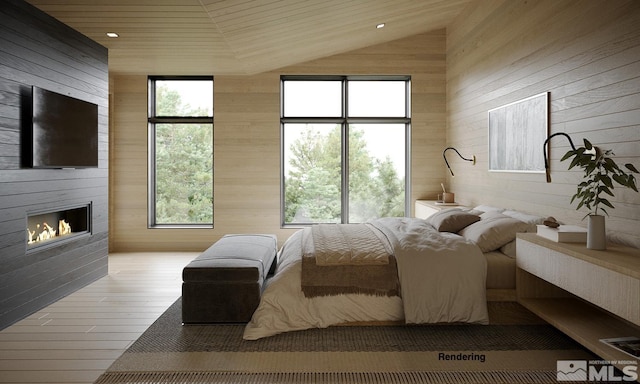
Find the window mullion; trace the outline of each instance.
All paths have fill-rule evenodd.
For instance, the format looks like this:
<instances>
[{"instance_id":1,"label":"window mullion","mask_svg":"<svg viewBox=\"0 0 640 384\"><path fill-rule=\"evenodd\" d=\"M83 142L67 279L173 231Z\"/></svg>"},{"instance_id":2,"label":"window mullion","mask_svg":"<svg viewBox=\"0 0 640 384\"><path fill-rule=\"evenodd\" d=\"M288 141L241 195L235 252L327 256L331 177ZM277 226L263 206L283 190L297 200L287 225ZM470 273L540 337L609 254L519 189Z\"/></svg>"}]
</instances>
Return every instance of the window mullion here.
<instances>
[{"instance_id":1,"label":"window mullion","mask_svg":"<svg viewBox=\"0 0 640 384\"><path fill-rule=\"evenodd\" d=\"M411 108L412 103L411 98L411 82L407 80L405 87L405 117L409 120L405 122L405 215L410 215L411 209L411 179L412 163L411 158L412 154L411 147L412 140L411 131L412 133L411 124L411 119L412 115Z\"/></svg>"},{"instance_id":2,"label":"window mullion","mask_svg":"<svg viewBox=\"0 0 640 384\"><path fill-rule=\"evenodd\" d=\"M156 150L155 140L156 136L155 132L156 130L155 124L149 122L148 127L148 180L149 184L147 201L148 209L148 227L151 228L156 225Z\"/></svg>"},{"instance_id":3,"label":"window mullion","mask_svg":"<svg viewBox=\"0 0 640 384\"><path fill-rule=\"evenodd\" d=\"M314 123L323 124L328 124L332 123L337 124L341 124L345 119L341 117L289 117L287 118L281 118L281 123L286 124L316 124Z\"/></svg>"},{"instance_id":4,"label":"window mullion","mask_svg":"<svg viewBox=\"0 0 640 384\"><path fill-rule=\"evenodd\" d=\"M347 119L348 115L348 82L343 78L342 95L342 116L344 119L341 125L341 134L342 156L341 177L342 181L341 190L341 223L348 223L349 213L349 136Z\"/></svg>"},{"instance_id":5,"label":"window mullion","mask_svg":"<svg viewBox=\"0 0 640 384\"><path fill-rule=\"evenodd\" d=\"M194 117L186 116L188 117L178 116L174 116L168 117L165 116L161 117L149 117L149 122L155 124L213 124L213 117Z\"/></svg>"},{"instance_id":6,"label":"window mullion","mask_svg":"<svg viewBox=\"0 0 640 384\"><path fill-rule=\"evenodd\" d=\"M405 126L405 215L410 214L411 210L411 199L407 197L410 196L411 186L411 145L412 141L411 134L411 126L408 122Z\"/></svg>"},{"instance_id":7,"label":"window mullion","mask_svg":"<svg viewBox=\"0 0 640 384\"><path fill-rule=\"evenodd\" d=\"M341 177L342 181L341 190L341 223L348 223L349 213L349 137L348 126L345 120L341 125L342 164L341 169Z\"/></svg>"}]
</instances>

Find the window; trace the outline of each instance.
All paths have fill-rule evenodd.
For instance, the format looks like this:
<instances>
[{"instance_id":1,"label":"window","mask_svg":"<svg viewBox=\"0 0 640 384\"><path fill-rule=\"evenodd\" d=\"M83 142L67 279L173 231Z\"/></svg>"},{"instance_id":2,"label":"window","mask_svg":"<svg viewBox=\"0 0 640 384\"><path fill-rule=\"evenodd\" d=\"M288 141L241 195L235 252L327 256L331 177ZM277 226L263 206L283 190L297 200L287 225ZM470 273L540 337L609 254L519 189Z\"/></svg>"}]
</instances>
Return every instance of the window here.
<instances>
[{"instance_id":1,"label":"window","mask_svg":"<svg viewBox=\"0 0 640 384\"><path fill-rule=\"evenodd\" d=\"M179 77L149 77L149 114L148 118L149 134L149 202L148 213L149 227L191 227L195 226L212 227L213 223L213 78L209 76L185 76Z\"/></svg>"},{"instance_id":2,"label":"window","mask_svg":"<svg viewBox=\"0 0 640 384\"><path fill-rule=\"evenodd\" d=\"M410 116L410 78L405 76L366 77L362 76L319 77L303 76L282 76L281 81L281 104L282 158L281 213L283 225L300 225L316 223L358 223L381 217L405 216L409 209L407 194L409 190L409 168Z\"/></svg>"}]
</instances>

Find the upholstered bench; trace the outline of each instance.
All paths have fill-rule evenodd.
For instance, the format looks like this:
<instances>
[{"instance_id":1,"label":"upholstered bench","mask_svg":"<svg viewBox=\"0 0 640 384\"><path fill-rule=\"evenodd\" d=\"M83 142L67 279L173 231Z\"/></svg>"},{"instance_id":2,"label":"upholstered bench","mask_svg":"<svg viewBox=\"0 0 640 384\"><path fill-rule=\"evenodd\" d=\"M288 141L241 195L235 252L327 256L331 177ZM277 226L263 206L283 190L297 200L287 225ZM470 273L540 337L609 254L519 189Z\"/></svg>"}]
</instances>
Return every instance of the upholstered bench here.
<instances>
[{"instance_id":1,"label":"upholstered bench","mask_svg":"<svg viewBox=\"0 0 640 384\"><path fill-rule=\"evenodd\" d=\"M239 234L224 236L183 268L182 303L182 320L184 324L195 323L217 323L248 322L259 303L264 281L268 275L274 273L276 265L277 239L275 235L259 234Z\"/></svg>"}]
</instances>

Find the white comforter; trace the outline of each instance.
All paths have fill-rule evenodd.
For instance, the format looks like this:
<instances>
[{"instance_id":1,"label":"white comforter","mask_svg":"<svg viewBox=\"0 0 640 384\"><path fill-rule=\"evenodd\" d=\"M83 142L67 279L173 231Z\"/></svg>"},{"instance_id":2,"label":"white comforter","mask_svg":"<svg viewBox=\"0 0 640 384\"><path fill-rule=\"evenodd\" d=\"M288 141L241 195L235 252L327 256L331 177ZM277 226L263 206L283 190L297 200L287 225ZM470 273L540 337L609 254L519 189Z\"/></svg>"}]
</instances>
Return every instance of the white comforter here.
<instances>
[{"instance_id":1,"label":"white comforter","mask_svg":"<svg viewBox=\"0 0 640 384\"><path fill-rule=\"evenodd\" d=\"M438 232L424 220L407 218L383 218L371 222L387 236L393 247L398 266L402 297L393 297L353 294L307 298L301 291L302 230L295 233L285 242L279 254L277 274L267 281L260 303L251 320L245 328L244 339L253 340L289 331L326 327L347 322L395 321L402 320L409 323L459 322L488 323L486 303L486 259L477 246L458 235Z\"/></svg>"}]
</instances>

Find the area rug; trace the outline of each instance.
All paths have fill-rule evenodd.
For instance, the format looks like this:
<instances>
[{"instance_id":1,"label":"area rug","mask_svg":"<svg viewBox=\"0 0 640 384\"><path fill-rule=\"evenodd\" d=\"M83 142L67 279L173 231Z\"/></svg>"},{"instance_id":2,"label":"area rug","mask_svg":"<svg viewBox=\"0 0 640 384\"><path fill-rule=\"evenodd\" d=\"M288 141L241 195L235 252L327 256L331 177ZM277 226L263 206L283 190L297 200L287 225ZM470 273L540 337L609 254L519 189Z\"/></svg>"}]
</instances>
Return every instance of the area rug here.
<instances>
[{"instance_id":1,"label":"area rug","mask_svg":"<svg viewBox=\"0 0 640 384\"><path fill-rule=\"evenodd\" d=\"M177 300L94 384L154 383L353 383L557 383L557 362L565 360L594 360L594 356L568 337L514 302L491 302L490 307L490 325L447 324L429 325L342 326L286 333L254 341L242 341L244 326L240 324L181 326L181 300Z\"/></svg>"}]
</instances>

